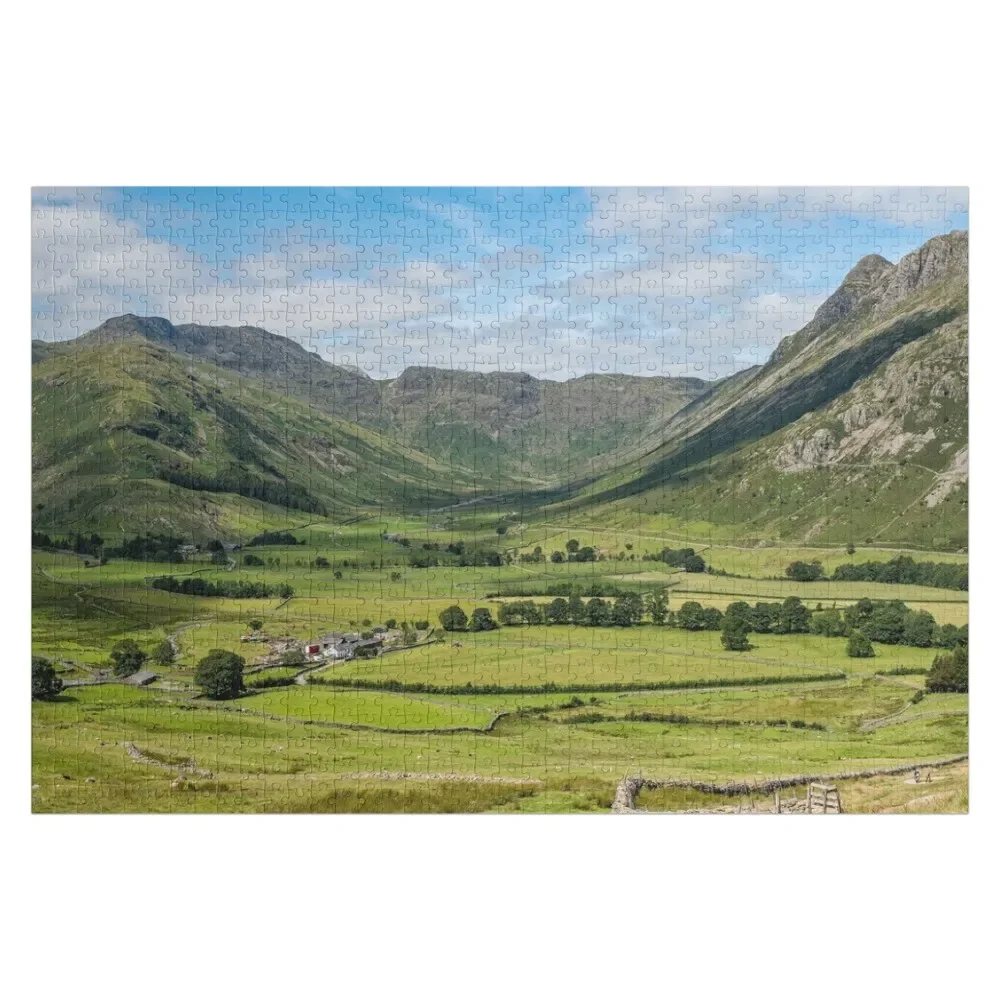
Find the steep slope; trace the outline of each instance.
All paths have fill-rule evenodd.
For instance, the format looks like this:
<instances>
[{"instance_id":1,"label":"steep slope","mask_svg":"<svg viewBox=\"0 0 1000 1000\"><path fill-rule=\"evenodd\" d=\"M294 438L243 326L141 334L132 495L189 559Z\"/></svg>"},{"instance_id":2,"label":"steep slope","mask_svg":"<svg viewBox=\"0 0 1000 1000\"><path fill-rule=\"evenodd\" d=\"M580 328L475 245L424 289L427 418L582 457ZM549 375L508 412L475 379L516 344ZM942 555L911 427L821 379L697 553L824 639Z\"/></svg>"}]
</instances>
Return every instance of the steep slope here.
<instances>
[{"instance_id":1,"label":"steep slope","mask_svg":"<svg viewBox=\"0 0 1000 1000\"><path fill-rule=\"evenodd\" d=\"M964 547L967 532L964 483L967 479L967 330L968 242L966 232L933 239L895 266L879 257L864 258L808 325L784 342L764 366L735 379L682 410L662 427L663 444L637 461L626 464L563 507L580 514L629 522L639 515L729 526L740 537L783 537L826 542L880 540L948 547Z\"/></svg>"},{"instance_id":2,"label":"steep slope","mask_svg":"<svg viewBox=\"0 0 1000 1000\"><path fill-rule=\"evenodd\" d=\"M70 530L171 530L195 537L252 533L262 525L302 523L326 516L343 517L366 511L418 509L462 499L474 485L460 473L382 437L213 365L190 362L142 337L91 339L53 353L33 367L33 521L36 528L58 532Z\"/></svg>"}]
</instances>

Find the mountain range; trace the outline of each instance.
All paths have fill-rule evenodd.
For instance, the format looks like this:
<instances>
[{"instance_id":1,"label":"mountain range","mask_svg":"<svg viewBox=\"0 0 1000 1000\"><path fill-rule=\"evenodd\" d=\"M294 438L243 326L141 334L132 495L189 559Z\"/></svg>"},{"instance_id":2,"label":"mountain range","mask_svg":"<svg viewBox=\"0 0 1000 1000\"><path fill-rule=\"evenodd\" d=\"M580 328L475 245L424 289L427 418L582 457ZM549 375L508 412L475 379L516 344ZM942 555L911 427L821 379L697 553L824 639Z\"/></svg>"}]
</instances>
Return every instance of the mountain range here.
<instances>
[{"instance_id":1,"label":"mountain range","mask_svg":"<svg viewBox=\"0 0 1000 1000\"><path fill-rule=\"evenodd\" d=\"M157 317L118 316L72 342L33 344L33 523L43 530L176 530L187 535L242 534L266 526L385 510L417 511L497 492L530 496L544 517L622 525L713 525L735 539L884 542L955 548L967 545L968 410L968 233L956 232L933 239L895 265L875 254L862 259L802 329L781 342L767 363L720 380L594 374L558 383L521 373L482 373L411 366L394 379L377 380L259 328L176 325Z\"/></svg>"}]
</instances>

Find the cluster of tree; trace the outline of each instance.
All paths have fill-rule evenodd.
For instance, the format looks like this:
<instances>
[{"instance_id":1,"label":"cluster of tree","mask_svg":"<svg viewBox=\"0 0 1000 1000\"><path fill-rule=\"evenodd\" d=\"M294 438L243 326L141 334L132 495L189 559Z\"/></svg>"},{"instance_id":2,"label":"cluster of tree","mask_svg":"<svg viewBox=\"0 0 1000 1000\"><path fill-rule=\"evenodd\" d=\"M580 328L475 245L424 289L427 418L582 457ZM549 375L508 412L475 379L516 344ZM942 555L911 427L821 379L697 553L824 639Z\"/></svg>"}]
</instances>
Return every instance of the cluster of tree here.
<instances>
[{"instance_id":1,"label":"cluster of tree","mask_svg":"<svg viewBox=\"0 0 1000 1000\"><path fill-rule=\"evenodd\" d=\"M855 629L871 641L892 645L898 644L922 647L938 646L944 648L953 648L960 643L968 643L968 626L938 625L929 612L910 610L903 601L875 601L863 599L843 611L843 634L848 634ZM836 634L836 610L816 613L823 615L821 622L831 629L828 634Z\"/></svg>"},{"instance_id":2,"label":"cluster of tree","mask_svg":"<svg viewBox=\"0 0 1000 1000\"><path fill-rule=\"evenodd\" d=\"M63 689L63 682L58 676L52 664L48 659L41 657L31 657L31 694L32 700L50 700L56 697Z\"/></svg>"},{"instance_id":3,"label":"cluster of tree","mask_svg":"<svg viewBox=\"0 0 1000 1000\"><path fill-rule=\"evenodd\" d=\"M766 634L781 634L804 633L810 631L810 611L798 597L790 597L781 602L758 602L753 606L743 601L732 602L726 609L725 618L739 621L746 625L747 632ZM723 622L717 609L707 608L701 610L701 616L707 623L699 627L710 629L723 627ZM686 621L697 622L700 606L697 602L687 602L680 610L693 606L690 615L683 616L678 612L677 627L692 628Z\"/></svg>"},{"instance_id":4,"label":"cluster of tree","mask_svg":"<svg viewBox=\"0 0 1000 1000\"><path fill-rule=\"evenodd\" d=\"M624 591L612 603L596 596L586 601L578 593L567 599L559 597L549 603L537 604L531 600L508 601L502 604L498 613L499 622L503 625L560 625L607 626L628 627L641 624L645 614L649 615L654 624L665 624L668 615L666 594L653 595L645 600L639 593Z\"/></svg>"},{"instance_id":5,"label":"cluster of tree","mask_svg":"<svg viewBox=\"0 0 1000 1000\"><path fill-rule=\"evenodd\" d=\"M808 562L802 561L794 561L786 567L785 574L789 578L798 582L812 582L825 578L822 564L820 560L816 559Z\"/></svg>"},{"instance_id":6,"label":"cluster of tree","mask_svg":"<svg viewBox=\"0 0 1000 1000\"><path fill-rule=\"evenodd\" d=\"M302 487L285 480L266 480L250 474L238 467L213 475L203 475L182 467L172 466L159 469L159 477L166 481L185 488L200 491L231 493L289 509L297 509L308 513L324 516L328 513L324 504Z\"/></svg>"},{"instance_id":7,"label":"cluster of tree","mask_svg":"<svg viewBox=\"0 0 1000 1000\"><path fill-rule=\"evenodd\" d=\"M837 581L894 583L899 584L912 584L964 591L968 590L968 564L924 562L918 563L910 556L900 556L885 562L872 561L839 565L830 579Z\"/></svg>"},{"instance_id":8,"label":"cluster of tree","mask_svg":"<svg viewBox=\"0 0 1000 1000\"><path fill-rule=\"evenodd\" d=\"M222 649L214 649L198 662L194 678L195 682L201 689L203 695L214 700L232 699L245 691L243 672L246 664L242 656Z\"/></svg>"},{"instance_id":9,"label":"cluster of tree","mask_svg":"<svg viewBox=\"0 0 1000 1000\"><path fill-rule=\"evenodd\" d=\"M64 537L51 537L44 532L32 531L31 540L32 548L52 550L69 550L81 555L88 555L101 556L103 549L103 539L97 534L84 535L80 533Z\"/></svg>"},{"instance_id":10,"label":"cluster of tree","mask_svg":"<svg viewBox=\"0 0 1000 1000\"><path fill-rule=\"evenodd\" d=\"M935 658L926 681L927 690L933 692L968 692L968 650L966 644L955 645L953 652L938 654Z\"/></svg>"},{"instance_id":11,"label":"cluster of tree","mask_svg":"<svg viewBox=\"0 0 1000 1000\"><path fill-rule=\"evenodd\" d=\"M301 542L297 539L289 532L274 531L270 532L265 532L254 537L248 544L250 546L283 546L306 545L304 538Z\"/></svg>"},{"instance_id":12,"label":"cluster of tree","mask_svg":"<svg viewBox=\"0 0 1000 1000\"><path fill-rule=\"evenodd\" d=\"M598 552L593 546L581 546L578 540L574 539L570 539L566 545L566 561L570 562L585 563L594 562L598 560ZM553 553L552 562L562 562L561 554L559 559L555 558L557 554Z\"/></svg>"},{"instance_id":13,"label":"cluster of tree","mask_svg":"<svg viewBox=\"0 0 1000 1000\"><path fill-rule=\"evenodd\" d=\"M483 547L470 547L461 541L447 544L443 549L436 543L425 543L418 549L410 548L407 557L407 564L413 568L429 568L441 565L474 566L500 566L505 563L502 554L496 550ZM407 539L396 539L399 543L409 545Z\"/></svg>"},{"instance_id":14,"label":"cluster of tree","mask_svg":"<svg viewBox=\"0 0 1000 1000\"><path fill-rule=\"evenodd\" d=\"M550 597L560 596L565 597L579 596L586 597L617 597L627 591L613 584L597 580L585 587L571 581L561 582L547 585L543 590L533 589L531 594ZM487 598L512 597L524 597L524 592L510 588L506 588L500 591L488 593Z\"/></svg>"},{"instance_id":15,"label":"cluster of tree","mask_svg":"<svg viewBox=\"0 0 1000 1000\"><path fill-rule=\"evenodd\" d=\"M519 562L523 564L540 564L545 563L546 557L540 546L535 546L531 553L522 553L519 557Z\"/></svg>"},{"instance_id":16,"label":"cluster of tree","mask_svg":"<svg viewBox=\"0 0 1000 1000\"><path fill-rule=\"evenodd\" d=\"M697 573L706 571L706 565L704 559L700 556L690 547L675 549L664 547L660 553L648 554L646 558L664 563L673 567L682 568L687 572Z\"/></svg>"},{"instance_id":17,"label":"cluster of tree","mask_svg":"<svg viewBox=\"0 0 1000 1000\"><path fill-rule=\"evenodd\" d=\"M284 599L294 596L294 589L287 583L274 586L258 582L243 580L234 580L210 581L200 577L188 577L179 580L172 576L161 576L153 579L150 584L154 589L194 596L235 598L240 599L255 599L268 598L274 595Z\"/></svg>"},{"instance_id":18,"label":"cluster of tree","mask_svg":"<svg viewBox=\"0 0 1000 1000\"><path fill-rule=\"evenodd\" d=\"M460 631L490 631L499 627L489 608L475 608L470 619L459 605L452 605L439 614L439 621L444 629L451 632ZM417 627L428 624L426 622L416 623Z\"/></svg>"}]
</instances>

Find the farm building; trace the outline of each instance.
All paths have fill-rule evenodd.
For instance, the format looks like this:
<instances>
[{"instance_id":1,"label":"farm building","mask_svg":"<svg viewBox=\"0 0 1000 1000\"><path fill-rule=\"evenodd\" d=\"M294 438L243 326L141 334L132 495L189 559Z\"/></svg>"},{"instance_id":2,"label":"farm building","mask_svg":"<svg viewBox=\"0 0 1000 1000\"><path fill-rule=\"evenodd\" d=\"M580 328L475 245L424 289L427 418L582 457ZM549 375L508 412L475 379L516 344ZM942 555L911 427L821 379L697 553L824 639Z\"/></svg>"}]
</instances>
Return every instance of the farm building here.
<instances>
[{"instance_id":1,"label":"farm building","mask_svg":"<svg viewBox=\"0 0 1000 1000\"><path fill-rule=\"evenodd\" d=\"M357 633L328 632L318 637L307 641L303 645L303 653L308 659L316 661L326 659L332 659L339 660L352 658L357 648L362 645L381 644L382 640L378 638L363 641Z\"/></svg>"}]
</instances>

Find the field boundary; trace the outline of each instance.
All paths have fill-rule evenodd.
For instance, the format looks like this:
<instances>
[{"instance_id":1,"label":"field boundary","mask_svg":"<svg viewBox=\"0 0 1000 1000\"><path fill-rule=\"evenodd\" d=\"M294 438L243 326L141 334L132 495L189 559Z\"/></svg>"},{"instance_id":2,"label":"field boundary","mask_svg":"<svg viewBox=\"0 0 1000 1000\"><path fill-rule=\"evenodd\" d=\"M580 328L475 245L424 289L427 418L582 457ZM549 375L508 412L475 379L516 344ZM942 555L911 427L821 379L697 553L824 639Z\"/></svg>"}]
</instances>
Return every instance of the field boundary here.
<instances>
[{"instance_id":1,"label":"field boundary","mask_svg":"<svg viewBox=\"0 0 1000 1000\"><path fill-rule=\"evenodd\" d=\"M772 779L761 782L730 782L723 784L675 779L647 779L640 776L626 776L619 782L611 809L613 813L637 812L634 800L642 788L685 788L730 797L741 795L765 795L781 789L818 782L842 781L901 774L917 769L938 768L968 761L968 753L933 762L919 761L897 766L831 774L816 774Z\"/></svg>"},{"instance_id":2,"label":"field boundary","mask_svg":"<svg viewBox=\"0 0 1000 1000\"><path fill-rule=\"evenodd\" d=\"M436 685L422 682L380 681L347 678L311 679L309 684L348 689L420 694L457 695L515 695L591 693L636 693L664 690L691 690L766 686L848 680L847 672L790 676L759 676L755 677L668 681L610 682L605 684L543 685L508 686L500 685Z\"/></svg>"},{"instance_id":3,"label":"field boundary","mask_svg":"<svg viewBox=\"0 0 1000 1000\"><path fill-rule=\"evenodd\" d=\"M491 733L503 718L516 714L510 710L496 714L487 725L482 727L466 726L435 728L411 728L383 727L364 724L305 719L291 716L284 716L233 705L215 704L210 707L215 710L234 712L279 722L355 731L375 732L398 735L428 735L485 734ZM195 708L210 708L199 704Z\"/></svg>"}]
</instances>

